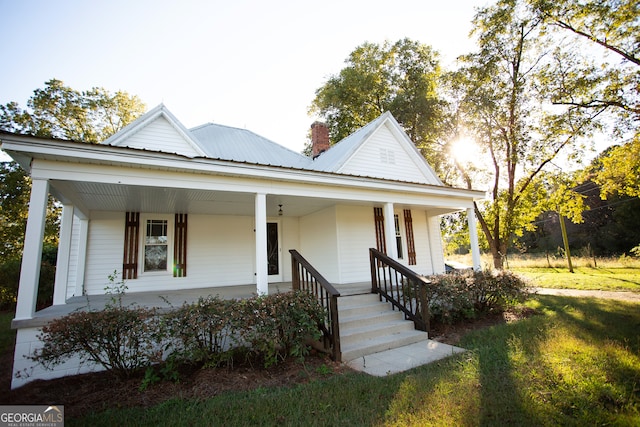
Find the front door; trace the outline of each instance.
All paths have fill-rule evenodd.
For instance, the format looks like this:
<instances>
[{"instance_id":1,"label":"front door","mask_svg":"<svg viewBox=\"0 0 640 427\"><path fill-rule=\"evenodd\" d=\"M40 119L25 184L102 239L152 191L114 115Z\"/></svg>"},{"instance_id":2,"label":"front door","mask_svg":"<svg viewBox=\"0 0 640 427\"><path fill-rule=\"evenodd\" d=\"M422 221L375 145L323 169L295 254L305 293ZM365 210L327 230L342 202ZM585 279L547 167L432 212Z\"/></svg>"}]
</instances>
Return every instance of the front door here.
<instances>
[{"instance_id":1,"label":"front door","mask_svg":"<svg viewBox=\"0 0 640 427\"><path fill-rule=\"evenodd\" d=\"M280 252L279 223L277 222L267 222L267 253L269 282L282 282L282 272Z\"/></svg>"}]
</instances>

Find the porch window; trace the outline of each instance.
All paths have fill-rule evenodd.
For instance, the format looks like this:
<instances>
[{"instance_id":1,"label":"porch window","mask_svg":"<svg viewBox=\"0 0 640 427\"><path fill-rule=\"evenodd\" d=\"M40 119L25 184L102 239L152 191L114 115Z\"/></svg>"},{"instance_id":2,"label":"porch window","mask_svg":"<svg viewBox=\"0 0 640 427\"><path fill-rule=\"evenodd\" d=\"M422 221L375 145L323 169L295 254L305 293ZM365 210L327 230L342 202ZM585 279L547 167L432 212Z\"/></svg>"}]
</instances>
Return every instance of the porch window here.
<instances>
[{"instance_id":1,"label":"porch window","mask_svg":"<svg viewBox=\"0 0 640 427\"><path fill-rule=\"evenodd\" d=\"M144 255L144 272L161 271L167 271L168 245L167 220L149 219L146 222L146 229Z\"/></svg>"},{"instance_id":2,"label":"porch window","mask_svg":"<svg viewBox=\"0 0 640 427\"><path fill-rule=\"evenodd\" d=\"M395 231L396 241L398 260L403 258L402 243L402 239L400 229L399 221L399 217L396 213L394 216Z\"/></svg>"}]
</instances>

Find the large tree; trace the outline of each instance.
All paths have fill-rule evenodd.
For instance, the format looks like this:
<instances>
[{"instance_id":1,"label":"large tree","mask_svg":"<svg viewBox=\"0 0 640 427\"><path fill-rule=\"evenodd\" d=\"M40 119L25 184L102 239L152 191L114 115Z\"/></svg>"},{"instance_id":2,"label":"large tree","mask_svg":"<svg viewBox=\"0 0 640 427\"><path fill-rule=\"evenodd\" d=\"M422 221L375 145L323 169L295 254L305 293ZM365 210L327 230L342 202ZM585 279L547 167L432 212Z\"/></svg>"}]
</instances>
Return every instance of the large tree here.
<instances>
[{"instance_id":1,"label":"large tree","mask_svg":"<svg viewBox=\"0 0 640 427\"><path fill-rule=\"evenodd\" d=\"M489 159L489 165L483 176L488 180L490 201L476 208L476 214L491 251L495 268L502 268L507 251L515 236L531 224L541 211L548 208L547 197L540 179L543 172L560 153L580 153L577 144L580 138L588 135L597 124L596 118L603 112L603 107L586 110L571 106L553 106L550 82L571 70L571 62L557 62L560 51L553 38L543 31L542 19L527 8L525 2L517 0L499 0L494 5L479 9L474 21L474 30L478 37L478 52L461 57L462 67L453 75L452 82L461 94L458 114L466 132L472 135ZM577 91L587 88L573 88Z\"/></svg>"},{"instance_id":2,"label":"large tree","mask_svg":"<svg viewBox=\"0 0 640 427\"><path fill-rule=\"evenodd\" d=\"M101 88L96 88L86 91L78 91L65 86L61 80L53 79L45 83L44 89L36 89L33 96L27 101L27 109L22 109L16 101L0 106L0 130L49 138L57 138L95 143L105 139L125 126L144 112L145 105L136 97L120 91L113 94ZM0 166L0 236L2 240L0 247L0 307L15 298L19 273L19 261L22 253L31 185L29 177L15 162L2 162ZM48 202L47 217L44 239L45 247L41 279L50 282L54 279L52 274L58 237L58 220L60 209L56 202L50 197ZM51 291L51 283L41 283L41 287Z\"/></svg>"},{"instance_id":3,"label":"large tree","mask_svg":"<svg viewBox=\"0 0 640 427\"><path fill-rule=\"evenodd\" d=\"M607 109L615 119L614 136L621 137L624 144L609 151L602 157L600 166L591 178L602 187L601 196L605 198L614 193L631 196L640 196L640 133L638 127L640 123L640 3L636 0L529 0L534 10L551 32L573 35L585 46L598 53L588 64L554 82L554 104L575 106L584 109ZM589 90L577 93L572 89L577 86L586 86Z\"/></svg>"},{"instance_id":4,"label":"large tree","mask_svg":"<svg viewBox=\"0 0 640 427\"><path fill-rule=\"evenodd\" d=\"M319 114L328 124L330 131L330 138L333 143L337 142L374 119L384 112L390 111L403 127L411 139L437 170L442 162L442 157L437 155L440 150L439 144L443 119L443 101L437 92L441 72L437 53L428 46L409 39L403 39L393 43L386 42L381 45L367 42L357 47L347 58L345 67L336 75L331 76L317 91L309 112Z\"/></svg>"},{"instance_id":5,"label":"large tree","mask_svg":"<svg viewBox=\"0 0 640 427\"><path fill-rule=\"evenodd\" d=\"M33 96L27 101L27 109L22 109L16 101L0 106L0 129L12 132L51 138L58 138L93 143L100 142L121 129L144 112L145 106L137 96L132 96L122 91L112 93L102 88L95 87L89 90L79 91L66 86L61 80L53 79L46 82L44 88L35 90Z\"/></svg>"}]
</instances>

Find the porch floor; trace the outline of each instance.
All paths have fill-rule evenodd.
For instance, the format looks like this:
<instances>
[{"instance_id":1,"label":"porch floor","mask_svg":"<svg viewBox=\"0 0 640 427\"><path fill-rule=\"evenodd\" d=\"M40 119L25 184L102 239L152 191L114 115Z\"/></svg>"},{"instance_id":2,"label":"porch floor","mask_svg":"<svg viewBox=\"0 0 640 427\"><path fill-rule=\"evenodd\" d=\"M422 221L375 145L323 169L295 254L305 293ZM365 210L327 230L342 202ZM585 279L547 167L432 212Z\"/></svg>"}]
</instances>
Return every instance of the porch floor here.
<instances>
[{"instance_id":1,"label":"porch floor","mask_svg":"<svg viewBox=\"0 0 640 427\"><path fill-rule=\"evenodd\" d=\"M180 307L184 302L191 303L197 301L200 297L217 296L226 299L234 299L249 298L257 294L255 283L250 285L242 285L204 288L145 292L126 292L122 297L122 306L136 305L147 307L169 308L174 307ZM104 309L105 305L112 302L112 295L96 295L78 296L67 299L66 304L54 305L37 311L32 319L16 320L12 321L12 328L16 329L21 328L42 326L54 319L79 310L87 310L98 311ZM269 294L292 291L292 282L269 283Z\"/></svg>"}]
</instances>

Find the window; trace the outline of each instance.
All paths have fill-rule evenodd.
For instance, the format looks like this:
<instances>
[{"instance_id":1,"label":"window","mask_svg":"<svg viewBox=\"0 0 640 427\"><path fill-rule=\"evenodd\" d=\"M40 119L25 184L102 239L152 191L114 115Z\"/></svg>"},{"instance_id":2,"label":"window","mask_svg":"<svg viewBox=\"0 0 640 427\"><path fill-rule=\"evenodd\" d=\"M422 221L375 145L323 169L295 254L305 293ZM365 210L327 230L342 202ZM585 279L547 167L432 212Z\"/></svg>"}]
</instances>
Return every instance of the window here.
<instances>
[{"instance_id":1,"label":"window","mask_svg":"<svg viewBox=\"0 0 640 427\"><path fill-rule=\"evenodd\" d=\"M399 218L399 217L396 213L394 216L395 231L397 250L398 259L402 259L403 257L402 244L402 239L400 231Z\"/></svg>"},{"instance_id":2,"label":"window","mask_svg":"<svg viewBox=\"0 0 640 427\"><path fill-rule=\"evenodd\" d=\"M146 228L144 254L144 272L163 271L167 271L168 249L168 220L148 219L146 222Z\"/></svg>"},{"instance_id":3,"label":"window","mask_svg":"<svg viewBox=\"0 0 640 427\"><path fill-rule=\"evenodd\" d=\"M141 216L139 212L126 212L125 224L123 268L123 279L138 279L138 266L142 263L142 273L150 273L169 272L170 267L173 271L173 277L187 277L187 214L176 214L173 222L170 215L145 215ZM138 248L142 245L142 252L140 255Z\"/></svg>"},{"instance_id":4,"label":"window","mask_svg":"<svg viewBox=\"0 0 640 427\"><path fill-rule=\"evenodd\" d=\"M395 156L394 151L384 148L380 148L380 159L381 163L386 164L395 164Z\"/></svg>"}]
</instances>

